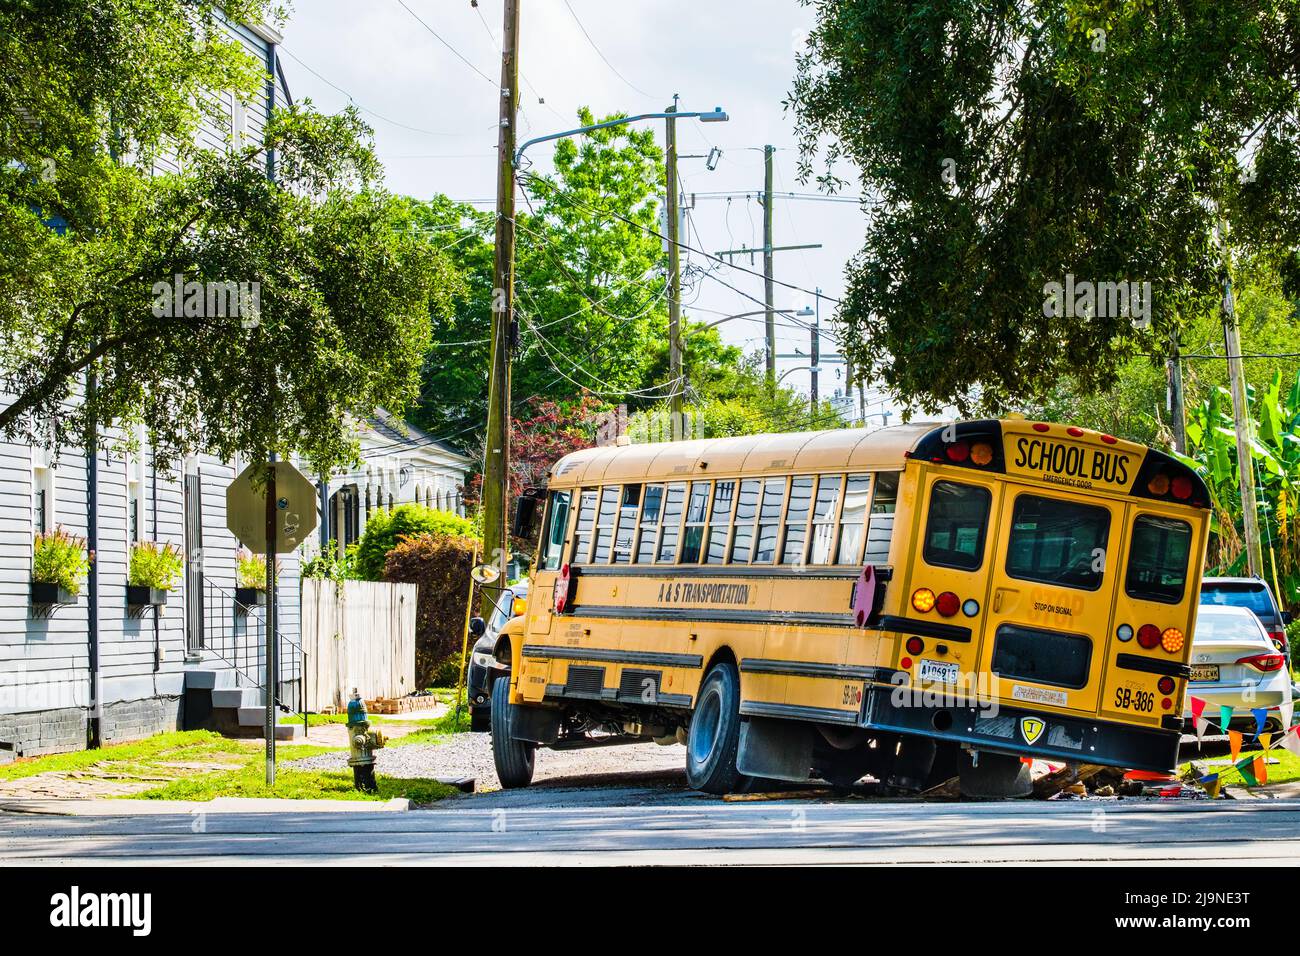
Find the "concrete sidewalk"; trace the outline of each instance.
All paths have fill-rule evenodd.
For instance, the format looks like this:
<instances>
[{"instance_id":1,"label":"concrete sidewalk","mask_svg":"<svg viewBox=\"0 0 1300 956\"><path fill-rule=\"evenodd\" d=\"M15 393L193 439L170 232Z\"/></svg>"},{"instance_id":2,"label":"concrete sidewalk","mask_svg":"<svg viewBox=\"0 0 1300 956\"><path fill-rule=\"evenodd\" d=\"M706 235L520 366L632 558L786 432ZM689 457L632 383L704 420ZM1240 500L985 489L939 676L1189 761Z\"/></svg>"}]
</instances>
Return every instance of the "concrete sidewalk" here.
<instances>
[{"instance_id":1,"label":"concrete sidewalk","mask_svg":"<svg viewBox=\"0 0 1300 956\"><path fill-rule=\"evenodd\" d=\"M410 799L397 797L386 801L316 799L237 798L228 797L205 801L139 800L121 799L76 799L32 798L0 800L0 813L70 816L131 816L227 813L290 813L403 812L410 809Z\"/></svg>"}]
</instances>

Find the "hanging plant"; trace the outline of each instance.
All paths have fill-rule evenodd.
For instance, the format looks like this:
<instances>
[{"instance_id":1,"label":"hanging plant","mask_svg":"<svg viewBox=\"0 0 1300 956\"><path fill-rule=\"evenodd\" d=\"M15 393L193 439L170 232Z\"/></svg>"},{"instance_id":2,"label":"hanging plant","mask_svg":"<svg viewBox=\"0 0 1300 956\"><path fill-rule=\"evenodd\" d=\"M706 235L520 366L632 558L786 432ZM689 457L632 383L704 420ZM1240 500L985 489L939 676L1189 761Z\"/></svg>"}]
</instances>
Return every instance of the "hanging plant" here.
<instances>
[{"instance_id":1,"label":"hanging plant","mask_svg":"<svg viewBox=\"0 0 1300 956\"><path fill-rule=\"evenodd\" d=\"M59 526L52 531L35 535L32 577L32 601L37 604L74 603L86 579L94 554L88 551L85 538L74 535Z\"/></svg>"}]
</instances>

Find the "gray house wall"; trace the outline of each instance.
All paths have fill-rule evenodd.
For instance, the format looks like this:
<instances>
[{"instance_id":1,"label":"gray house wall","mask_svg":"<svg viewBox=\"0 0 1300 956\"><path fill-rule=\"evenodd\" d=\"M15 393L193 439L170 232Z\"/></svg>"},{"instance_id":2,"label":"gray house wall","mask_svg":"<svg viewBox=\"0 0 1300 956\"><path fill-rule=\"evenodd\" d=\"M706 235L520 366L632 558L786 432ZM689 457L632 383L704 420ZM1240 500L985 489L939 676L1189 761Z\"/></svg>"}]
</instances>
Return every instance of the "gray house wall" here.
<instances>
[{"instance_id":1,"label":"gray house wall","mask_svg":"<svg viewBox=\"0 0 1300 956\"><path fill-rule=\"evenodd\" d=\"M101 741L115 743L183 726L185 688L197 672L217 671L215 687L245 684L260 665L259 634L262 612L236 613L233 602L237 542L225 526L225 490L235 473L234 465L208 456L156 470L148 448L139 450L144 459L143 505L138 514L140 539L174 544L204 568L204 595L189 594L184 575L159 612L133 616L127 609L129 474L121 436L108 429L97 457L97 523L98 627L93 635L89 626L89 584L73 605L59 606L45 617L30 605L35 490L33 464L44 453L22 444L0 442L0 757L78 750L87 746L89 721L97 718ZM88 535L88 470L84 452L66 448L58 456L51 524L81 536ZM279 631L286 642L299 643L299 557L292 555L281 558ZM201 476L203 553L186 548L183 473L196 470ZM222 151L232 145L232 93L218 90L212 94L230 120L204 123L196 138L200 147ZM262 141L267 111L262 92L240 112L247 143ZM227 28L259 61L265 64L272 34L231 23ZM195 600L205 600L206 647L187 647L186 606ZM281 671L282 681L296 681L296 658L290 652ZM98 649L98 694L92 689L92 641ZM177 163L166 157L155 162L154 173L175 172ZM288 93L277 80L276 102L282 105ZM244 674L234 664L242 649ZM214 686L211 675L195 684ZM0 393L0 408L12 399Z\"/></svg>"}]
</instances>

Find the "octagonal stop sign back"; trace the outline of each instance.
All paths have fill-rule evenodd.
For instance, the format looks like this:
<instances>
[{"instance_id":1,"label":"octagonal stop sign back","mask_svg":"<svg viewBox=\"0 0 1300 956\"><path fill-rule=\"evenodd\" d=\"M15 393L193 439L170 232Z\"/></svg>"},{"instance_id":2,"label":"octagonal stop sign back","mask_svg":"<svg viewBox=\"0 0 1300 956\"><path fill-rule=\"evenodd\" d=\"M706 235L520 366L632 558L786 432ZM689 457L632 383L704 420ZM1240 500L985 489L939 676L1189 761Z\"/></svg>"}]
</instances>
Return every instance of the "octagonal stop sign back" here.
<instances>
[{"instance_id":1,"label":"octagonal stop sign back","mask_svg":"<svg viewBox=\"0 0 1300 956\"><path fill-rule=\"evenodd\" d=\"M275 475L276 525L275 553L288 553L296 549L317 527L317 489L311 481L287 461L274 462ZM255 463L247 466L227 488L227 525L243 545L255 553L266 553L266 502L264 485L255 487L253 477L261 478L266 464Z\"/></svg>"}]
</instances>

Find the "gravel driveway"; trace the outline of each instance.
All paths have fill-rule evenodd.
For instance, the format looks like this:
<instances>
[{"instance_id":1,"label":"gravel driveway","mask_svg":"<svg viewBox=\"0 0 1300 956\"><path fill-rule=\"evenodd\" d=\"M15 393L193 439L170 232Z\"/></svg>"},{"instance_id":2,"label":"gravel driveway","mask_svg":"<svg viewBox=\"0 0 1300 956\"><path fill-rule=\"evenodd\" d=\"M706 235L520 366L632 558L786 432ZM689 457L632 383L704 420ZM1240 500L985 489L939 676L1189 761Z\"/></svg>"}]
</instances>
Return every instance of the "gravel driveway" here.
<instances>
[{"instance_id":1,"label":"gravel driveway","mask_svg":"<svg viewBox=\"0 0 1300 956\"><path fill-rule=\"evenodd\" d=\"M546 749L538 750L533 789L543 788L554 798L556 789L585 789L614 786L649 787L656 791L686 789L684 768L685 750L681 745L663 746L646 743L577 750L554 751ZM475 778L477 792L501 790L493 764L490 735L486 733L461 733L444 743L435 745L414 744L381 749L377 754L376 772L382 776L405 778ZM295 761L292 766L304 769L346 769L347 753L330 753Z\"/></svg>"}]
</instances>

